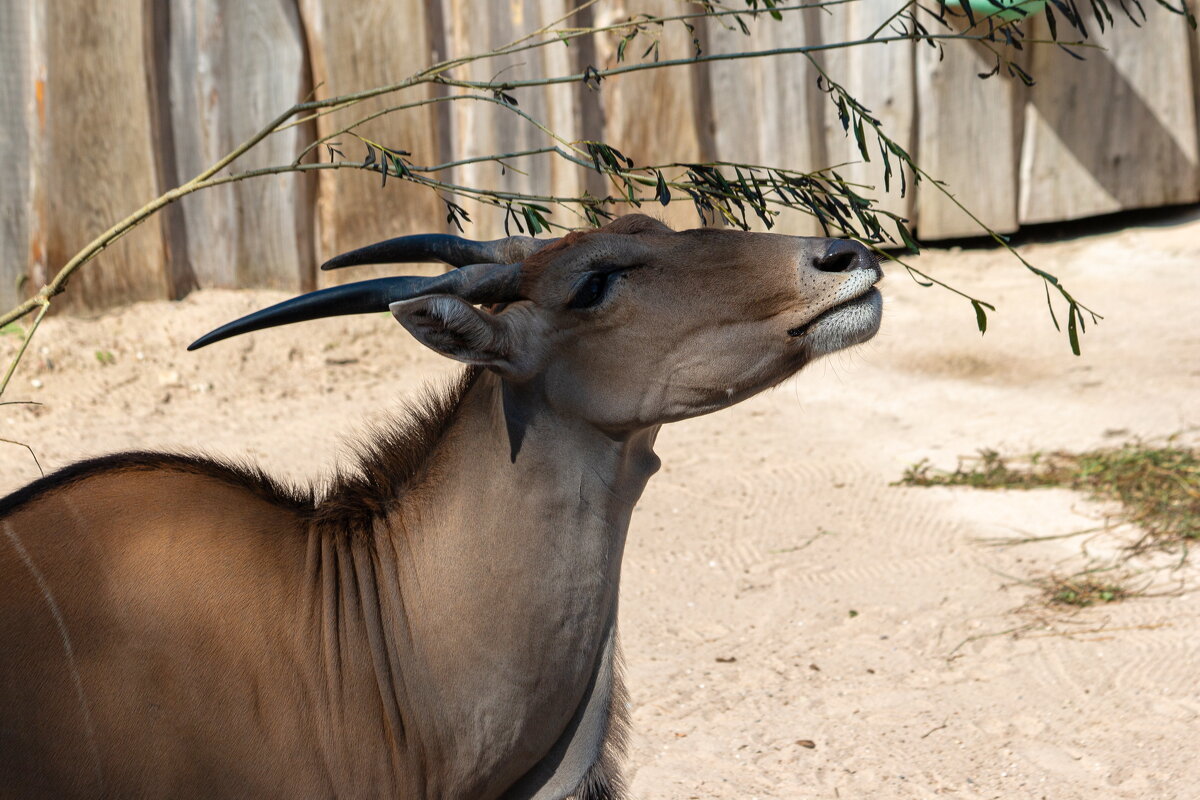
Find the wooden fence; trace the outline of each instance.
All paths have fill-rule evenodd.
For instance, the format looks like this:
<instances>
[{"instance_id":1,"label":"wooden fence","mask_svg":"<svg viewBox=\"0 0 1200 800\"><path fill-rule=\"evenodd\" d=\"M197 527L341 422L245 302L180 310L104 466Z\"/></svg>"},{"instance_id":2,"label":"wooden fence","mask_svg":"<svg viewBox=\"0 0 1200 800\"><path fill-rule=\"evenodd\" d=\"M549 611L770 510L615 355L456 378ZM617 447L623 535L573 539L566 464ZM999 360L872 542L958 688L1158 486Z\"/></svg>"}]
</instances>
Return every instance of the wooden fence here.
<instances>
[{"instance_id":1,"label":"wooden fence","mask_svg":"<svg viewBox=\"0 0 1200 800\"><path fill-rule=\"evenodd\" d=\"M298 98L332 96L394 82L438 59L486 50L564 15L567 0L119 0L0 0L0 307L7 308L38 287L87 241L162 191L189 179ZM1182 19L1147 3L1149 19L1140 31L1125 21L1094 39L1106 47L1079 63L1052 46L1031 48L1028 69L1042 80L1030 90L1007 78L978 79L993 66L979 49L958 42L939 51L905 42L824 53L822 66L864 101L927 171L945 181L961 202L999 232L1027 224L1200 200L1197 111L1199 40ZM303 290L335 278L316 272L316 264L337 252L398 233L447 230L444 207L430 191L362 172L269 176L191 195L116 243L76 276L61 306L93 308L148 298L179 297L194 288L261 286ZM807 169L860 159L802 55L638 73L605 81L599 91L571 84L518 93L521 108L570 139L603 138L640 163L724 159ZM371 121L364 132L429 164L544 145L541 132L493 105L455 103L429 106ZM825 12L811 10L756 24L752 40L711 21L695 34L713 52L812 44L866 35L894 11L899 0L862 0ZM619 36L607 35L463 68L459 77L514 79L568 73L613 62ZM893 190L885 206L910 218L925 241L972 235L980 231L957 206L929 185L902 198ZM596 188L595 177L560 162L529 175L506 174L491 162L455 168L448 180L568 194ZM241 168L287 163L316 135L337 130L351 117L335 113L276 134L238 163ZM608 0L579 15L582 23L616 22L636 11L679 13L680 0ZM692 37L678 24L664 32L661 58L690 56ZM847 166L845 177L882 187L876 163ZM496 236L501 219L481 209L470 235ZM694 225L691 204L675 203L662 212L669 223ZM778 227L785 232L813 233L813 221L794 213ZM1044 18L1030 25L1031 38L1047 38Z\"/></svg>"}]
</instances>

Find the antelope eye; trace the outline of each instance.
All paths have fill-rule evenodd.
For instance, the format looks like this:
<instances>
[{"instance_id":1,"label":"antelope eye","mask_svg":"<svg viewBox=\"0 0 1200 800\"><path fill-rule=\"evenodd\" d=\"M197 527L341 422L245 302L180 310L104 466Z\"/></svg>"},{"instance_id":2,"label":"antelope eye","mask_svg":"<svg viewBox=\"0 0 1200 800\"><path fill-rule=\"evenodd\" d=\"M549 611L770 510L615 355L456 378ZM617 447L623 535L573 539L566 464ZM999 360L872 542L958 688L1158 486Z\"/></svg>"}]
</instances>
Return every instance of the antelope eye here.
<instances>
[{"instance_id":1,"label":"antelope eye","mask_svg":"<svg viewBox=\"0 0 1200 800\"><path fill-rule=\"evenodd\" d=\"M568 307L575 310L590 308L598 304L605 296L613 273L594 273L590 275L569 301Z\"/></svg>"}]
</instances>

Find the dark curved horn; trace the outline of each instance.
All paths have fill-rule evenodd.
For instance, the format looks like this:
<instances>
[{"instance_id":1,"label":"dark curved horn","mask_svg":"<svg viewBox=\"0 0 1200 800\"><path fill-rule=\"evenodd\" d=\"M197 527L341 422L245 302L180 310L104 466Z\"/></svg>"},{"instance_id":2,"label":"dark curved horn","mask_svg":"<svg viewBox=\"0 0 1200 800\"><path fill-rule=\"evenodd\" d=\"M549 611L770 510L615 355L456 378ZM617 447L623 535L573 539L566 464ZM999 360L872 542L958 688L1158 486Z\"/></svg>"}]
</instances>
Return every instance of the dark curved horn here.
<instances>
[{"instance_id":1,"label":"dark curved horn","mask_svg":"<svg viewBox=\"0 0 1200 800\"><path fill-rule=\"evenodd\" d=\"M420 234L400 237L370 245L336 256L322 265L322 271L367 264L400 263L439 261L458 267L485 262L505 264L522 261L535 251L558 239L538 239L522 236L515 236L489 241L474 241L447 234Z\"/></svg>"},{"instance_id":2,"label":"dark curved horn","mask_svg":"<svg viewBox=\"0 0 1200 800\"><path fill-rule=\"evenodd\" d=\"M473 303L504 303L520 299L521 264L475 264L434 277L412 276L388 277L352 283L311 292L250 314L220 327L204 335L188 346L189 352L232 336L276 326L326 317L386 311L392 303L430 294L451 294Z\"/></svg>"}]
</instances>

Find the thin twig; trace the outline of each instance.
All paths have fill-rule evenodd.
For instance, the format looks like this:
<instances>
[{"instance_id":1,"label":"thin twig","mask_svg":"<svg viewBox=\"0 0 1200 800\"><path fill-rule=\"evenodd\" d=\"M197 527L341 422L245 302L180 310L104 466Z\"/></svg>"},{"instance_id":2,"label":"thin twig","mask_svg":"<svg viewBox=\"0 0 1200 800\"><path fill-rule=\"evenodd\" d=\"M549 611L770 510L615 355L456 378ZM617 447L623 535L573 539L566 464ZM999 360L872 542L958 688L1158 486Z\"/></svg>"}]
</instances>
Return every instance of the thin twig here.
<instances>
[{"instance_id":1,"label":"thin twig","mask_svg":"<svg viewBox=\"0 0 1200 800\"><path fill-rule=\"evenodd\" d=\"M946 657L948 661L953 658L959 649L973 642L1005 635L1022 633L1035 627L1041 623L1035 622L1033 623L1028 623L999 631L969 636L963 640L950 651Z\"/></svg>"},{"instance_id":2,"label":"thin twig","mask_svg":"<svg viewBox=\"0 0 1200 800\"><path fill-rule=\"evenodd\" d=\"M39 470L40 473L44 478L45 474L33 448L26 443L4 438L0 438L0 443L5 443L25 448L30 454Z\"/></svg>"},{"instance_id":3,"label":"thin twig","mask_svg":"<svg viewBox=\"0 0 1200 800\"><path fill-rule=\"evenodd\" d=\"M977 41L990 48L996 32L975 35L963 33L933 34L914 29L895 36L880 37L753 51L701 54L688 58L626 64L603 70L591 68L583 73L517 81L474 81L454 79L447 73L467 64L535 49L580 37L654 24L747 14L753 18L764 12L796 12L811 8L824 8L856 1L838 0L757 9L718 10L712 6L685 14L632 18L607 25L581 28L554 28L572 15L592 5L596 0L587 0L566 15L499 49L444 60L395 83L325 99L307 99L291 106L204 171L138 209L86 244L34 295L0 316L0 327L37 310L40 322L52 298L63 291L73 273L146 219L174 201L197 190L237 180L288 171L333 168L355 165L320 165L296 163L289 168L253 170L218 178L218 174L273 133L325 114L331 113L374 98L430 84L493 92L590 81L653 69L803 53L808 54L868 45L905 41L935 43L954 40ZM494 204L540 200L595 209L600 202L622 202L617 198L567 198L487 191L445 184L420 176L402 176L440 191L457 193ZM553 131L509 103L486 97L469 98L496 103L525 118L566 149L556 153L578 164L581 151ZM1077 347L1075 325L1077 312L1084 311L1098 318L1090 309L1079 304L1053 276L1038 270L1018 255L1023 264L1057 288L1069 304L1072 347ZM28 344L28 337L7 371L0 393L6 387ZM1050 43L1087 47L1090 43L1024 39L1023 44ZM452 95L408 103L403 107L414 107L461 97ZM644 183L644 178L608 172L610 179ZM714 209L736 224L730 208L719 202ZM724 200L737 205L742 214L741 199L727 195ZM997 234L988 230L999 243L1008 246ZM704 197L721 197L717 193L705 192ZM753 209L759 214L767 201ZM978 310L982 302L970 297ZM806 187L806 191L818 191L820 187ZM323 136L314 145L330 140ZM789 208L800 203L781 203ZM967 212L981 227L982 222Z\"/></svg>"},{"instance_id":4,"label":"thin twig","mask_svg":"<svg viewBox=\"0 0 1200 800\"><path fill-rule=\"evenodd\" d=\"M942 724L933 728L924 734L919 738L923 740L927 738L934 733L948 727L948 721L942 723Z\"/></svg>"},{"instance_id":5,"label":"thin twig","mask_svg":"<svg viewBox=\"0 0 1200 800\"><path fill-rule=\"evenodd\" d=\"M507 90L582 82L586 80L603 79L647 70L726 61L776 57L785 55L810 54L871 45L882 45L903 41L976 41L985 43L993 40L986 34L975 35L963 34L912 34L871 39L867 38L844 41L749 51L703 54L693 57L634 63L607 69L554 77L497 83L454 79L440 76L434 82L444 85L478 90L503 88ZM1084 47L1089 43L1026 39L1023 44L1051 44Z\"/></svg>"},{"instance_id":6,"label":"thin twig","mask_svg":"<svg viewBox=\"0 0 1200 800\"><path fill-rule=\"evenodd\" d=\"M32 324L30 329L25 335L21 345L11 362L0 384L0 396L2 396L8 385L33 336L49 309L50 303L48 299L40 299L41 307Z\"/></svg>"}]
</instances>

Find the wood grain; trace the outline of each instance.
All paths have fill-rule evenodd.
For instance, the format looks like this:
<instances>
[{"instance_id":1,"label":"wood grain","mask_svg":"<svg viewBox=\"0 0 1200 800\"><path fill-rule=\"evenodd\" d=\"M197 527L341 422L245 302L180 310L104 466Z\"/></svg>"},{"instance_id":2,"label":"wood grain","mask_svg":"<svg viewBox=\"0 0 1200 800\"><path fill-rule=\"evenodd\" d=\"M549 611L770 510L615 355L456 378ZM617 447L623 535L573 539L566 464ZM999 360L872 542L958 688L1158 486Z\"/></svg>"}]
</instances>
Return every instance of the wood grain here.
<instances>
[{"instance_id":1,"label":"wood grain","mask_svg":"<svg viewBox=\"0 0 1200 800\"><path fill-rule=\"evenodd\" d=\"M0 193L0 309L7 310L29 294L27 283L30 263L33 258L33 151L37 138L37 87L34 68L34 36L33 13L29 4L0 3L0 110L0 185L3 189Z\"/></svg>"},{"instance_id":2,"label":"wood grain","mask_svg":"<svg viewBox=\"0 0 1200 800\"><path fill-rule=\"evenodd\" d=\"M816 73L802 54L775 57L713 62L707 66L710 90L704 109L717 159L779 167L808 173L826 165L818 146L819 107L813 90ZM707 20L708 49L716 54L808 45L817 42L817 28L811 15L789 12L777 21L766 15L743 17L750 31L749 37L729 20ZM797 235L816 235L822 230L814 218L801 212L784 210L772 230L778 233ZM766 230L766 226L755 218L754 230Z\"/></svg>"},{"instance_id":3,"label":"wood grain","mask_svg":"<svg viewBox=\"0 0 1200 800\"><path fill-rule=\"evenodd\" d=\"M444 50L426 4L415 0L355 5L352 9L334 0L300 0L299 6L307 39L316 97L325 98L396 83L428 66ZM434 192L399 180L390 180L382 188L380 175L348 170L320 173L316 205L316 248L319 262L349 249L405 233L436 232L446 230L445 211ZM359 133L383 145L411 152L414 164L439 164L445 155L439 145L439 116L428 106L387 115L360 126ZM434 96L428 86L375 98L349 109L321 117L317 123L318 135L334 132L379 109ZM364 268L318 273L318 285L358 280L375 275L395 274L395 267ZM348 159L362 160L366 147L349 135L337 137Z\"/></svg>"},{"instance_id":4,"label":"wood grain","mask_svg":"<svg viewBox=\"0 0 1200 800\"><path fill-rule=\"evenodd\" d=\"M159 194L147 72L145 3L135 0L60 0L47 15L47 74L45 93L45 158L43 174L47 201L44 235L48 271L55 272L90 240ZM56 308L97 308L119 303L169 296L161 221L157 215L111 246L73 277L68 291L55 302Z\"/></svg>"},{"instance_id":5,"label":"wood grain","mask_svg":"<svg viewBox=\"0 0 1200 800\"><path fill-rule=\"evenodd\" d=\"M1190 50L1191 33L1184 18L1151 6L1140 30L1121 17L1106 33L1093 32L1093 37L1105 50L1080 50L1086 61L1074 60L1057 48L1041 47L1034 50L1031 72L1040 79L1030 93L1021 166L1020 219L1021 224L1073 219L1128 209L1193 202L1200 199L1196 110ZM1049 33L1043 18L1039 18L1031 34L1045 39Z\"/></svg>"},{"instance_id":6,"label":"wood grain","mask_svg":"<svg viewBox=\"0 0 1200 800\"><path fill-rule=\"evenodd\" d=\"M445 0L442 5L446 55L450 58L485 52L501 47L562 18L569 6L564 0L514 0L508 3L479 4L468 0ZM497 105L462 99L450 105L450 147L455 160L555 146L557 142L534 124ZM448 173L454 183L490 189L553 196L577 196L582 190L584 171L557 156L544 155L512 160L508 170L488 161L455 168ZM576 72L575 51L560 43L506 57L481 60L453 71L453 77L469 80L523 80ZM517 103L520 110L571 143L580 138L581 121L577 86L567 85L521 89L508 93ZM464 203L475 222L469 233L482 238L506 235L504 211L499 209ZM585 220L557 208L551 218L560 224L578 228ZM511 221L507 233L516 234L521 232ZM479 93L454 90L459 96Z\"/></svg>"},{"instance_id":7,"label":"wood grain","mask_svg":"<svg viewBox=\"0 0 1200 800\"><path fill-rule=\"evenodd\" d=\"M821 55L821 61L831 78L843 86L879 119L884 132L911 154L914 150L915 92L915 51L911 41L827 51ZM913 226L918 224L915 215L916 204L911 172L893 157L890 190L885 190L884 164L876 141L868 129L866 143L871 161L864 161L855 137L844 129L833 104L825 100L821 119L825 162L829 164L847 164L837 170L848 181L873 187L859 192L878 201L879 207L909 219ZM825 43L860 40L868 37L897 10L895 0L862 0L850 4L831 8L829 14L820 15L820 40Z\"/></svg>"},{"instance_id":8,"label":"wood grain","mask_svg":"<svg viewBox=\"0 0 1200 800\"><path fill-rule=\"evenodd\" d=\"M925 45L917 49L917 135L916 162L936 179L944 181L949 192L986 224L1003 234L1017 229L1017 183L1020 141L1016 130L1018 107L1024 97L1018 81L1000 75L983 81L977 75L993 70L994 62L983 49L969 42L953 41L943 47L944 58L939 61L939 51ZM925 182L917 188L918 235L927 240L986 235L984 231L937 188Z\"/></svg>"},{"instance_id":9,"label":"wood grain","mask_svg":"<svg viewBox=\"0 0 1200 800\"><path fill-rule=\"evenodd\" d=\"M234 0L188 1L171 4L169 23L170 44L167 62L171 137L176 172L171 183L181 184L221 158L287 107L309 93L306 44L294 0L260 0L251 4ZM314 271L310 176L280 175L205 190L181 200L186 227L186 250L172 258L186 259L199 287L257 286L293 289L312 283ZM271 136L232 165L235 172L289 163L312 136L308 127L296 126Z\"/></svg>"},{"instance_id":10,"label":"wood grain","mask_svg":"<svg viewBox=\"0 0 1200 800\"><path fill-rule=\"evenodd\" d=\"M702 82L708 78L699 65L633 73L608 79L600 85L605 140L639 165L673 162L696 162L715 157L714 147L706 141L709 117L701 106ZM678 22L669 23L660 31L655 28L627 45L625 63L653 60L654 55L642 56L655 37L660 37L659 60L690 57L695 52L691 34ZM688 6L667 0L652 0L648 2L618 1L597 10L596 24L607 25L623 21L635 13L666 15L684 13ZM691 202L675 199L666 209L655 203L645 205L641 211L656 216L674 228L692 228L700 223ZM623 30L599 35L597 43L597 67L617 67L617 52ZM606 186L604 191L615 194L616 189ZM620 208L621 214L638 209Z\"/></svg>"},{"instance_id":11,"label":"wood grain","mask_svg":"<svg viewBox=\"0 0 1200 800\"><path fill-rule=\"evenodd\" d=\"M0 4L0 298L5 307L42 282L90 239L163 190L196 174L317 83L316 96L327 97L399 81L441 58L486 50L531 32L566 13L568 0L370 2L348 7L333 0L177 0L159 5L127 0L62 0L55 4ZM1034 47L1027 68L1041 80L1031 92L1004 76L979 80L994 64L976 44L948 43L941 62L935 49L901 44L823 53L821 64L883 120L886 130L970 209L1002 233L1026 224L1200 200L1200 37L1179 17L1149 6L1146 25L1137 31L1123 20L1097 40L1109 49L1081 63L1050 47ZM60 307L90 308L183 292L193 286L308 288L317 282L315 264L333 254L400 233L451 230L436 193L393 179L382 189L379 175L341 170L316 177L279 176L201 192L113 245L75 278ZM860 158L802 55L718 63L610 78L596 90L577 85L515 91L518 107L572 141L602 137L639 163L722 160L769 164L807 171ZM424 165L550 144L545 133L504 109L467 100L396 113L362 126L363 136L411 152L414 163ZM750 38L727 22L708 20L693 33L677 22L661 30L660 59L693 54L693 34L707 52L727 52L834 41L868 34L891 10L892 0L863 0L825 12L749 20ZM499 166L469 165L437 173L448 182L565 196L612 191L593 173L550 156ZM621 31L460 68L457 77L480 79L566 74L615 65ZM307 142L380 108L437 96L447 89L423 87L377 99L273 136L235 165L236 170L289 162ZM908 217L925 240L977 235L982 231L930 183L901 199L896 179L882 206ZM673 14L687 9L672 0L616 0L588 8L567 24L610 24L638 12ZM465 204L475 220L466 235L484 238L503 234L502 213ZM698 224L693 206L677 197L668 208L644 206L678 228ZM880 158L872 149L872 162L841 167L844 177L881 189ZM820 232L811 217L788 212L774 230L796 235ZM321 284L396 272L383 267L320 275ZM338 138L347 158L360 159L366 148L346 134ZM638 61L651 39L644 36L629 44L626 61ZM582 221L559 209L551 218L574 227ZM1030 24L1030 38L1047 35L1041 18Z\"/></svg>"}]
</instances>

